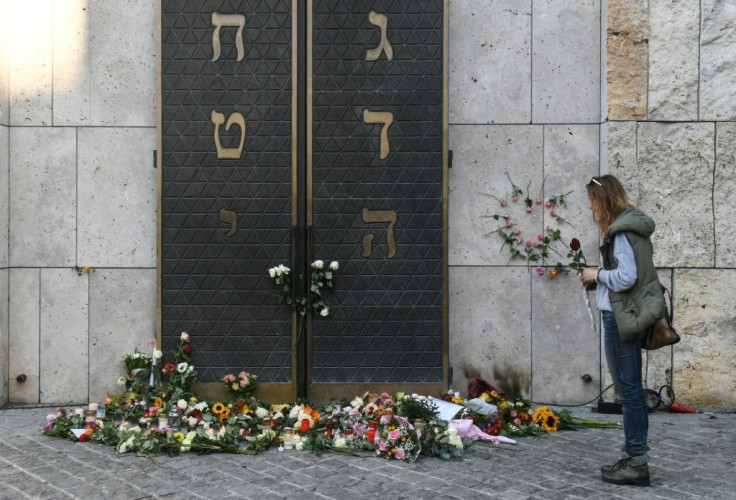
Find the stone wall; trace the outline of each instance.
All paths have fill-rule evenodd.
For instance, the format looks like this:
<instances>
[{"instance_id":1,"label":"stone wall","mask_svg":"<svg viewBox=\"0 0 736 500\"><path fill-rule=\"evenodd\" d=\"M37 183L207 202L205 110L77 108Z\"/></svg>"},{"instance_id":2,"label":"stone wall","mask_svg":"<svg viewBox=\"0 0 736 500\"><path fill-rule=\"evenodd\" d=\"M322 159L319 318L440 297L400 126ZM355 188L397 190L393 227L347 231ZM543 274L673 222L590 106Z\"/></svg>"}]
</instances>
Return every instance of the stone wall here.
<instances>
[{"instance_id":1,"label":"stone wall","mask_svg":"<svg viewBox=\"0 0 736 500\"><path fill-rule=\"evenodd\" d=\"M122 354L137 348L148 351L155 334L156 284L156 171L153 164L156 137L157 53L157 1L132 0L123 8L113 0L36 1L30 2L8 2L12 25L33 25L32 33L12 28L3 46L9 58L9 103L5 105L0 148L6 159L0 161L0 179L12 186L9 200L0 195L0 220L10 220L10 227L0 225L0 241L5 252L0 254L0 279L7 309L9 290L9 337L2 343L10 349L10 357L0 353L10 376L9 397L13 403L83 402L102 399L107 391L115 390ZM14 378L22 372L27 380L19 384Z\"/></svg>"},{"instance_id":2,"label":"stone wall","mask_svg":"<svg viewBox=\"0 0 736 500\"><path fill-rule=\"evenodd\" d=\"M544 198L568 192L563 235L582 239L586 256L596 256L597 236L583 187L591 176L611 171L623 180L635 202L657 219L655 242L662 281L672 289L682 344L649 355L647 385L655 389L671 380L680 401L711 409L736 409L734 324L736 308L728 293L736 283L735 256L728 250L736 225L729 202L736 187L736 30L736 9L726 0L450 0L450 147L454 153L449 202L450 359L454 388L464 391L468 376L477 375L538 402L580 403L594 399L607 382L599 335L592 327L575 276L539 277L521 261L509 262L490 216L502 209L489 194L502 196L511 190L506 175ZM68 403L98 400L115 387L122 353L147 348L156 331L156 172L151 161L156 139L157 0L130 0L124 9L114 0L35 1L1 2L0 23L9 22L0 49L0 403ZM519 218L525 233L535 235L556 221L541 206ZM34 37L12 27L33 24ZM25 383L14 381L23 372Z\"/></svg>"},{"instance_id":3,"label":"stone wall","mask_svg":"<svg viewBox=\"0 0 736 500\"><path fill-rule=\"evenodd\" d=\"M552 262L566 261L566 244L573 236L582 239L586 255L595 255L597 236L589 215L584 183L599 172L601 65L600 33L601 9L600 1L493 1L451 0L450 13L450 148L454 154L449 186L450 360L453 371L452 387L465 392L468 376L479 374L495 384L536 401L578 403L596 398L601 386L601 360L598 334L594 332L575 276L540 277L521 260L509 261L509 253L501 250L502 239L494 231L500 224L488 215L510 213L525 234L544 234L547 225L559 226L541 205L528 215L516 203L504 208L488 194L506 198L512 189L506 173L521 187L529 185L532 196L544 199L569 192L566 207L559 210L570 223L559 225L566 242L556 248L564 254Z\"/></svg>"},{"instance_id":4,"label":"stone wall","mask_svg":"<svg viewBox=\"0 0 736 500\"><path fill-rule=\"evenodd\" d=\"M736 97L736 6L731 2L716 0L648 0L648 9L631 10L632 2L608 0L608 17L619 20L615 27L608 23L608 121L604 126L602 170L616 174L629 188L633 201L655 218L658 227L653 238L656 253L655 262L669 277L674 298L675 323L684 340L672 351L668 349L650 355L650 387L654 388L672 380L677 399L702 408L733 410L736 406L733 388L736 384L736 336L736 305L730 295L734 282L734 258L729 246L733 239L733 190L736 186ZM638 87L635 97L626 86L634 68L649 68L644 87ZM619 43L624 33L636 47L648 45L648 51L632 52L626 43ZM630 104L635 101L641 104L634 111Z\"/></svg>"},{"instance_id":5,"label":"stone wall","mask_svg":"<svg viewBox=\"0 0 736 500\"><path fill-rule=\"evenodd\" d=\"M8 69L7 46L8 4L0 1L0 407L8 401L8 307L8 235L9 213L8 198L9 194L8 171L8 128L7 124L8 108Z\"/></svg>"}]
</instances>

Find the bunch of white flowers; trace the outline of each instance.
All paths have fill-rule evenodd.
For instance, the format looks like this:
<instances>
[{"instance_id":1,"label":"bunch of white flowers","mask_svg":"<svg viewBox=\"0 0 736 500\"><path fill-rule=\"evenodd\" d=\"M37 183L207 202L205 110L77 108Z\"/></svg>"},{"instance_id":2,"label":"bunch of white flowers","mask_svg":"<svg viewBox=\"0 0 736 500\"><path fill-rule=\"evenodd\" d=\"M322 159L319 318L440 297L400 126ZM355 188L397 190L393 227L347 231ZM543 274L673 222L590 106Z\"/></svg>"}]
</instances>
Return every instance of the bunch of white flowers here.
<instances>
[{"instance_id":1,"label":"bunch of white flowers","mask_svg":"<svg viewBox=\"0 0 736 500\"><path fill-rule=\"evenodd\" d=\"M451 425L450 425L446 431L446 435L448 436L448 443L458 449L463 450L463 444L462 440L458 434L457 429Z\"/></svg>"},{"instance_id":2,"label":"bunch of white flowers","mask_svg":"<svg viewBox=\"0 0 736 500\"><path fill-rule=\"evenodd\" d=\"M290 268L287 267L281 264L277 266L273 267L268 270L270 277L274 279L277 284L283 284L285 276L287 276L290 272Z\"/></svg>"}]
</instances>

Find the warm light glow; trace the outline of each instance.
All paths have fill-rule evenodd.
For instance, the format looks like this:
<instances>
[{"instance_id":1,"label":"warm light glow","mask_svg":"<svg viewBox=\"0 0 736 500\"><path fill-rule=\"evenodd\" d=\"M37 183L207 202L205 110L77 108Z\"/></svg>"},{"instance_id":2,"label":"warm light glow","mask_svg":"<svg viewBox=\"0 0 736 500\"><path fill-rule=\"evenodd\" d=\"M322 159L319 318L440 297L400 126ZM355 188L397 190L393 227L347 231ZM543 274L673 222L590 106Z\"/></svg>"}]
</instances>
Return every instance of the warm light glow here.
<instances>
[{"instance_id":1,"label":"warm light glow","mask_svg":"<svg viewBox=\"0 0 736 500\"><path fill-rule=\"evenodd\" d=\"M86 59L88 32L89 0L0 0L0 11L7 14L4 42L9 64L9 85L11 106L15 105L34 112L52 107L51 98L57 91L68 92L78 86L88 66Z\"/></svg>"}]
</instances>

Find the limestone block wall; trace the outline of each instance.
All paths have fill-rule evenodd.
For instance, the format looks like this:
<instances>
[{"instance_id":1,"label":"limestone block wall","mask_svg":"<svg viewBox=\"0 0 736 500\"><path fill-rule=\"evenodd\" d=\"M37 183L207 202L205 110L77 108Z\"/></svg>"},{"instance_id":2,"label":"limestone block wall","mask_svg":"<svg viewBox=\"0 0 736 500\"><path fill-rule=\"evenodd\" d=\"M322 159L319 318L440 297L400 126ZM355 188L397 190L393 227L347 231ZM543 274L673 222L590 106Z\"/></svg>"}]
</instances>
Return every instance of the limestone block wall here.
<instances>
[{"instance_id":1,"label":"limestone block wall","mask_svg":"<svg viewBox=\"0 0 736 500\"><path fill-rule=\"evenodd\" d=\"M9 221L8 204L9 189L8 176L8 128L7 124L8 108L8 73L7 42L8 4L0 1L0 406L7 404L8 394L8 307L8 225Z\"/></svg>"},{"instance_id":2,"label":"limestone block wall","mask_svg":"<svg viewBox=\"0 0 736 500\"><path fill-rule=\"evenodd\" d=\"M707 409L736 409L736 362L736 305L732 298L735 259L731 247L735 227L733 202L736 174L736 4L720 0L652 0L646 1L608 0L607 87L607 121L603 127L602 170L616 174L629 188L633 201L653 216L657 223L654 240L656 264L671 281L675 310L675 321L684 341L673 349L654 353L650 358L651 388L672 381L678 400Z\"/></svg>"},{"instance_id":3,"label":"limestone block wall","mask_svg":"<svg viewBox=\"0 0 736 500\"><path fill-rule=\"evenodd\" d=\"M465 390L468 376L477 375L538 402L579 403L594 399L608 380L600 349L599 324L593 331L575 276L539 277L522 262L509 262L489 216L502 208L487 194L502 195L511 190L505 173L543 198L568 192L563 238L579 237L589 258L596 255L598 235L590 216L584 186L593 175L612 171L625 182L634 200L658 221L655 243L661 280L673 290L677 325L683 335L682 346L650 355L646 382L652 389L671 381L680 400L703 408L736 410L734 350L736 304L729 298L736 281L736 257L729 251L735 228L732 194L736 188L736 105L735 6L727 0L450 0L450 147L455 155L450 177L449 225L450 353L454 389ZM115 388L122 353L146 348L155 335L156 273L156 172L151 161L156 137L157 0L129 0L124 7L112 0L37 0L0 3L0 96L0 403L71 403L98 400ZM556 221L541 207L518 219L525 234L536 235ZM32 38L21 28L33 24Z\"/></svg>"},{"instance_id":4,"label":"limestone block wall","mask_svg":"<svg viewBox=\"0 0 736 500\"><path fill-rule=\"evenodd\" d=\"M0 184L0 308L2 403L76 403L103 399L107 391L115 391L121 355L136 348L148 351L155 336L156 218L156 171L152 162L156 139L157 56L157 1L131 0L123 5L112 0L36 0L29 2L0 2L8 12L1 13L3 39L0 45ZM15 381L20 373L26 376L23 383ZM34 26L31 34L23 27Z\"/></svg>"},{"instance_id":5,"label":"limestone block wall","mask_svg":"<svg viewBox=\"0 0 736 500\"><path fill-rule=\"evenodd\" d=\"M508 251L501 251L502 238L493 232L500 224L488 215L510 212L525 235L544 234L547 224L560 228L566 243L557 247L564 254L551 262L566 261L566 245L573 236L583 241L585 254L594 256L598 239L589 214L584 184L598 174L601 114L601 5L599 1L492 1L452 0L450 4L450 148L454 154L449 186L450 362L453 369L452 387L465 392L469 376L479 374L492 383L536 401L575 403L595 399L601 388L600 338L593 329L575 276L540 277L521 260L509 261ZM523 189L529 184L532 197L547 198L569 192L566 208L560 209L570 224L559 225L541 205L528 215L516 203L504 208L488 194L507 198L512 188L506 174Z\"/></svg>"}]
</instances>

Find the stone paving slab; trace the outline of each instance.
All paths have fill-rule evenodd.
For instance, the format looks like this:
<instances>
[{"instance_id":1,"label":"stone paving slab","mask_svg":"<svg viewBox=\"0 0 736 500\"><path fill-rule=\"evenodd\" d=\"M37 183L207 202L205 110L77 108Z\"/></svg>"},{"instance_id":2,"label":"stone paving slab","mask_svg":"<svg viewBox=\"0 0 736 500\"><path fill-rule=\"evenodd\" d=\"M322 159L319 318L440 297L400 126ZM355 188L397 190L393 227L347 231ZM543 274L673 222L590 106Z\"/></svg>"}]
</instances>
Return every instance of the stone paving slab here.
<instances>
[{"instance_id":1,"label":"stone paving slab","mask_svg":"<svg viewBox=\"0 0 736 500\"><path fill-rule=\"evenodd\" d=\"M736 414L676 414L661 412L650 414L651 487L641 488L608 484L600 481L599 465L616 461L624 435L620 429L587 429L563 431L539 438L521 438L515 446L473 445L462 458L449 461L421 457L415 464L333 453L316 456L310 452L285 452L269 451L256 456L221 454L206 455L184 454L175 457L157 456L155 461L130 454L117 454L112 447L45 437L39 433L47 415L56 408L30 408L0 409L0 500L23 499L228 499L294 499L307 500L380 498L441 500L499 498L506 500L541 499L736 499ZM573 414L605 420L621 421L618 415L596 415L587 408L576 408Z\"/></svg>"}]
</instances>

